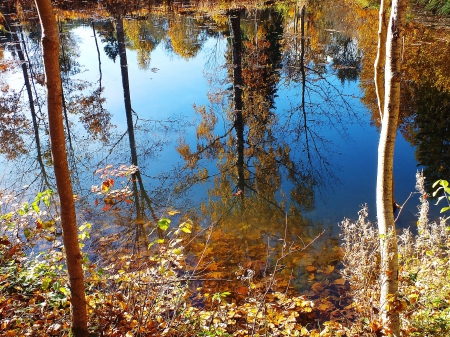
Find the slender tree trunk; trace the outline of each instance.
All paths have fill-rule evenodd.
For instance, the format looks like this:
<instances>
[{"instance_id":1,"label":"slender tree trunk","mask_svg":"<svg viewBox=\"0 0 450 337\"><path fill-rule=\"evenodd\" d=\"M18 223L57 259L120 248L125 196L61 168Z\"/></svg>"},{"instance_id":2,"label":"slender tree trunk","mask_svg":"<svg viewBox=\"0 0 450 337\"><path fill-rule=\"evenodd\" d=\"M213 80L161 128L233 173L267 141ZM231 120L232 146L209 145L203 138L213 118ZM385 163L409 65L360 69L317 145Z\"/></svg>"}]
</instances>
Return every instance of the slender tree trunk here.
<instances>
[{"instance_id":1,"label":"slender tree trunk","mask_svg":"<svg viewBox=\"0 0 450 337\"><path fill-rule=\"evenodd\" d=\"M42 28L42 39L43 55L48 96L47 101L51 146L57 189L59 195L61 211L61 224L63 232L63 238L66 254L66 261L70 280L72 315L72 332L75 337L88 337L87 322L87 315L84 286L84 278L81 260L82 256L79 247L77 225L75 207L66 150L62 111L62 90L59 62L59 38L57 26L51 2L50 0L35 0Z\"/></svg>"},{"instance_id":2,"label":"slender tree trunk","mask_svg":"<svg viewBox=\"0 0 450 337\"><path fill-rule=\"evenodd\" d=\"M391 15L388 29L386 47L385 87L383 117L378 154L377 195L376 199L378 224L381 244L381 278L380 311L385 336L400 336L400 329L399 313L393 304L398 291L398 253L396 229L394 220L393 175L393 168L394 148L400 109L401 52L402 48L402 38L405 20L406 0L394 0L392 4Z\"/></svg>"}]
</instances>

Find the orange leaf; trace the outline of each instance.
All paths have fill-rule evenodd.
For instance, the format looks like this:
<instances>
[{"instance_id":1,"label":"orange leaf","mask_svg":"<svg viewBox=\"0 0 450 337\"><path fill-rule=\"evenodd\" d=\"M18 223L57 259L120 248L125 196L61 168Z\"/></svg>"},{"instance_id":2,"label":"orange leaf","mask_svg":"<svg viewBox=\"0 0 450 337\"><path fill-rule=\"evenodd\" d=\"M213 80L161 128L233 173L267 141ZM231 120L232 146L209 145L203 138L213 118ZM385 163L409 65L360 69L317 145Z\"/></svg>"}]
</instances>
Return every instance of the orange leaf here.
<instances>
[{"instance_id":1,"label":"orange leaf","mask_svg":"<svg viewBox=\"0 0 450 337\"><path fill-rule=\"evenodd\" d=\"M311 289L316 293L318 293L322 291L325 287L325 285L324 284L320 282L318 282L314 283L311 287Z\"/></svg>"},{"instance_id":2,"label":"orange leaf","mask_svg":"<svg viewBox=\"0 0 450 337\"><path fill-rule=\"evenodd\" d=\"M105 207L102 208L103 211L109 211L111 209L111 205L107 204L106 203Z\"/></svg>"},{"instance_id":3,"label":"orange leaf","mask_svg":"<svg viewBox=\"0 0 450 337\"><path fill-rule=\"evenodd\" d=\"M237 293L243 295L247 295L249 291L247 287L245 286L239 286L241 287L237 287L236 290Z\"/></svg>"},{"instance_id":4,"label":"orange leaf","mask_svg":"<svg viewBox=\"0 0 450 337\"><path fill-rule=\"evenodd\" d=\"M307 265L309 266L305 266L305 268L308 272L312 273L316 271L317 269L316 267L312 265Z\"/></svg>"},{"instance_id":5,"label":"orange leaf","mask_svg":"<svg viewBox=\"0 0 450 337\"><path fill-rule=\"evenodd\" d=\"M337 285L341 285L345 284L345 279L343 278L339 278L341 279L337 279L333 281L333 284Z\"/></svg>"}]
</instances>

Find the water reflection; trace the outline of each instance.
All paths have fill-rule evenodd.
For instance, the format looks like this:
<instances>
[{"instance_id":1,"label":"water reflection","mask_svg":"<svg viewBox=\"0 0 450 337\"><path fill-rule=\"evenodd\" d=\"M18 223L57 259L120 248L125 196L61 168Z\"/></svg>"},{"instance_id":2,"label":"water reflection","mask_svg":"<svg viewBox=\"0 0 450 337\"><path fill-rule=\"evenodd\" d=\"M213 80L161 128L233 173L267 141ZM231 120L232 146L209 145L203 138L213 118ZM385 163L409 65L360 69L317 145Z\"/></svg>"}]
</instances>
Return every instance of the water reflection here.
<instances>
[{"instance_id":1,"label":"water reflection","mask_svg":"<svg viewBox=\"0 0 450 337\"><path fill-rule=\"evenodd\" d=\"M322 4L298 4L260 9L227 9L208 16L192 5L105 1L90 10L87 2L66 4L58 10L62 17L79 5L96 20L60 20L65 125L73 175L81 201L77 204L80 215L96 224L97 252L105 256L123 249L144 255L153 235L161 238L163 234L155 230L158 219L175 208L194 221L192 241L186 249L193 257L202 254L202 271L213 278L225 278L224 271L252 268L259 277L273 273L275 262L289 247L294 250L307 245L320 233L346 216L356 215L358 206L374 194L374 163L377 132L369 124L370 114L358 102L360 83L368 108L372 106L371 82L357 82L371 66L372 45L366 36L371 23L361 25L352 21L341 7L324 8ZM21 74L8 73L11 85L1 95L1 149L7 157L37 168L30 171L46 186L53 185L46 124L42 111L42 66L38 46L39 30L35 19L18 26L19 18L13 6L12 12L5 16L13 34L6 50L19 62ZM417 160L427 168L430 177L445 177L445 114L448 110L447 62L435 56L439 75L428 83L416 72L428 51L415 64L407 51L406 75L413 83L405 94L413 103L405 111L401 132L417 147ZM335 266L338 258L336 238L324 236L323 241L283 260L279 272L292 282L302 289L315 280L304 267L310 265ZM126 198L96 200L89 188L99 180L92 172L111 164L137 165L140 169L124 182L130 188ZM19 169L27 166L20 164L12 177L18 184L29 178ZM401 167L414 174L415 167L407 162ZM413 185L406 185L395 190L411 192ZM400 156L413 155L411 148ZM342 27L344 23L353 24L352 28ZM371 16L363 11L359 17ZM290 275L300 276L293 282Z\"/></svg>"}]
</instances>

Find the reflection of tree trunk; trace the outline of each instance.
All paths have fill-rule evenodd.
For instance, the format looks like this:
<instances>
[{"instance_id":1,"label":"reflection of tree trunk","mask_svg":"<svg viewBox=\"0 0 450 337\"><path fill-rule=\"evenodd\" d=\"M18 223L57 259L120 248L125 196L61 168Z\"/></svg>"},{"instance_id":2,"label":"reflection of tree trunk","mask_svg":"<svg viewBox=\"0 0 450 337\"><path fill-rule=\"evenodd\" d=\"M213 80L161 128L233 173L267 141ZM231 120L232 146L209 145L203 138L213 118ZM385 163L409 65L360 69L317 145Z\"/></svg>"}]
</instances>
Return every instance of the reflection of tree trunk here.
<instances>
[{"instance_id":1,"label":"reflection of tree trunk","mask_svg":"<svg viewBox=\"0 0 450 337\"><path fill-rule=\"evenodd\" d=\"M53 163L58 193L60 201L61 224L63 231L63 240L66 253L66 261L70 282L72 313L72 332L75 337L83 337L88 336L87 323L87 315L84 284L84 275L82 267L82 256L80 251L75 207L71 180L67 157L62 114L62 86L59 62L59 36L52 5L50 0L36 0L37 7L42 28L42 43L44 64L47 88L47 99L48 115Z\"/></svg>"},{"instance_id":2,"label":"reflection of tree trunk","mask_svg":"<svg viewBox=\"0 0 450 337\"><path fill-rule=\"evenodd\" d=\"M379 18L378 41L377 56L374 65L374 81L376 94L378 103L380 118L381 120L383 117L384 98L383 91L383 70L385 65L386 57L386 50L387 28L388 23L387 20L389 1L387 0L380 0Z\"/></svg>"},{"instance_id":3,"label":"reflection of tree trunk","mask_svg":"<svg viewBox=\"0 0 450 337\"><path fill-rule=\"evenodd\" d=\"M234 108L234 127L236 132L236 136L237 158L236 163L238 171L238 188L242 191L244 191L245 184L244 171L244 124L242 111L243 107L242 94L242 87L243 83L242 76L242 45L240 25L240 19L241 11L239 10L230 12L229 19L230 36L232 48L233 84Z\"/></svg>"},{"instance_id":4,"label":"reflection of tree trunk","mask_svg":"<svg viewBox=\"0 0 450 337\"><path fill-rule=\"evenodd\" d=\"M128 133L129 137L129 141L131 150L131 160L132 164L137 166L137 162L136 145L134 132L132 112L130 90L129 85L129 81L127 59L124 34L123 25L123 18L124 17L120 16L115 18L116 28L116 33L118 44L122 80L124 99Z\"/></svg>"},{"instance_id":5,"label":"reflection of tree trunk","mask_svg":"<svg viewBox=\"0 0 450 337\"><path fill-rule=\"evenodd\" d=\"M131 99L129 83L128 68L124 35L123 24L123 17L120 16L115 19L116 27L116 34L117 38L121 70L124 99L130 148L132 165L138 166L138 160L136 148L136 144L134 130L134 126L132 114ZM139 171L132 175L133 183L133 190L135 199L137 234L143 226L144 220L144 207L140 204L139 197L140 195L146 204L152 215L154 221L158 221L153 208L151 200L145 190ZM140 233L146 237L145 229ZM137 185L139 183L140 191L138 189Z\"/></svg>"},{"instance_id":6,"label":"reflection of tree trunk","mask_svg":"<svg viewBox=\"0 0 450 337\"><path fill-rule=\"evenodd\" d=\"M74 152L72 143L72 139L69 124L68 115L65 97L64 94L64 90L62 87L61 91L62 95L62 103L64 118L69 144L70 150L73 156ZM64 44L61 44L61 47L62 59L66 61L66 56L64 46ZM62 34L62 25L60 21L59 24L59 33Z\"/></svg>"},{"instance_id":7,"label":"reflection of tree trunk","mask_svg":"<svg viewBox=\"0 0 450 337\"><path fill-rule=\"evenodd\" d=\"M24 54L22 51L21 44L18 36L19 34L18 30L19 30L17 22L11 23L10 19L10 15L5 15L6 20L9 27L10 27L15 44L15 48L20 60L24 79L25 86L27 93L29 104L32 121L36 144L37 156L37 160L41 170L45 185L48 187L50 186L44 164L42 158L40 138L39 131L39 126L37 121L37 117L35 107L28 71L27 61L25 59Z\"/></svg>"},{"instance_id":8,"label":"reflection of tree trunk","mask_svg":"<svg viewBox=\"0 0 450 337\"><path fill-rule=\"evenodd\" d=\"M303 116L304 127L305 137L305 144L307 151L308 160L311 166L312 165L310 152L309 149L309 141L307 123L307 119L305 105L306 78L305 64L305 24L306 6L303 6L301 12L301 42L300 40L301 46L300 62L302 90L301 91L301 104Z\"/></svg>"},{"instance_id":9,"label":"reflection of tree trunk","mask_svg":"<svg viewBox=\"0 0 450 337\"><path fill-rule=\"evenodd\" d=\"M95 29L94 22L92 22L92 26L93 34L95 42L98 57L99 75L99 86L100 92L102 89L102 76L101 61L100 52L98 44L97 37Z\"/></svg>"},{"instance_id":10,"label":"reflection of tree trunk","mask_svg":"<svg viewBox=\"0 0 450 337\"><path fill-rule=\"evenodd\" d=\"M401 54L406 7L406 0L394 0L392 4L390 21L388 27L386 47L385 82L384 107L378 152L377 185L376 195L377 215L380 239L381 264L380 273L381 282L380 305L381 323L389 335L400 336L400 324L398 310L392 304L398 291L398 256L397 237L393 206L394 202L393 191L393 170L394 150L400 107Z\"/></svg>"}]
</instances>

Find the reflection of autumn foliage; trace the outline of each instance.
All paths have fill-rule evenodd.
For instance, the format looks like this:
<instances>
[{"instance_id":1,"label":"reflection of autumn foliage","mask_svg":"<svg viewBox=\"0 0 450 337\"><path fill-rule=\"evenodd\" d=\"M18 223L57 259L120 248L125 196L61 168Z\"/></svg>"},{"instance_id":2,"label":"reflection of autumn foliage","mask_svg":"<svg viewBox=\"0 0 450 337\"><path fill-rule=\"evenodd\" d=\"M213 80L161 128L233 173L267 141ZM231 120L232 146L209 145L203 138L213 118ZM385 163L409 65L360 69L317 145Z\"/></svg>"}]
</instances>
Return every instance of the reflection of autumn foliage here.
<instances>
[{"instance_id":1,"label":"reflection of autumn foliage","mask_svg":"<svg viewBox=\"0 0 450 337\"><path fill-rule=\"evenodd\" d=\"M405 49L404 64L405 72L404 76L405 80L419 84L427 84L443 91L450 91L450 56L448 51L450 47L450 39L448 35L448 29L436 27L437 28L431 28L416 22L414 25L410 25L406 33L408 43Z\"/></svg>"},{"instance_id":2,"label":"reflection of autumn foliage","mask_svg":"<svg viewBox=\"0 0 450 337\"><path fill-rule=\"evenodd\" d=\"M28 132L27 128L29 123L28 122L24 115L19 112L21 110L20 105L20 95L17 93L6 95L0 97L0 153L5 154L8 159L13 159L20 154L23 154L28 152L23 136Z\"/></svg>"},{"instance_id":3,"label":"reflection of autumn foliage","mask_svg":"<svg viewBox=\"0 0 450 337\"><path fill-rule=\"evenodd\" d=\"M169 24L168 35L170 39L172 47L175 53L187 60L195 56L202 46L206 39L206 37L198 26L198 22L193 18L181 15L172 16Z\"/></svg>"},{"instance_id":4,"label":"reflection of autumn foliage","mask_svg":"<svg viewBox=\"0 0 450 337\"><path fill-rule=\"evenodd\" d=\"M106 99L101 96L102 92L102 88L93 91L91 95L87 96L80 96L71 106L71 110L75 113L80 113L80 120L90 133L94 139L99 139L104 142L108 142L111 126L111 114L102 106Z\"/></svg>"},{"instance_id":5,"label":"reflection of autumn foliage","mask_svg":"<svg viewBox=\"0 0 450 337\"><path fill-rule=\"evenodd\" d=\"M161 41L162 41L166 34L166 30L167 20L164 18L156 15L152 15L146 20L124 20L124 27L128 40L127 47L132 50L137 50L137 57L139 66L143 69L148 69L150 62L150 54Z\"/></svg>"}]
</instances>

